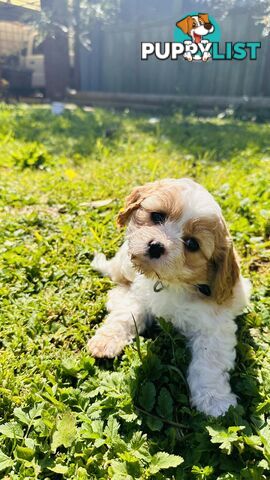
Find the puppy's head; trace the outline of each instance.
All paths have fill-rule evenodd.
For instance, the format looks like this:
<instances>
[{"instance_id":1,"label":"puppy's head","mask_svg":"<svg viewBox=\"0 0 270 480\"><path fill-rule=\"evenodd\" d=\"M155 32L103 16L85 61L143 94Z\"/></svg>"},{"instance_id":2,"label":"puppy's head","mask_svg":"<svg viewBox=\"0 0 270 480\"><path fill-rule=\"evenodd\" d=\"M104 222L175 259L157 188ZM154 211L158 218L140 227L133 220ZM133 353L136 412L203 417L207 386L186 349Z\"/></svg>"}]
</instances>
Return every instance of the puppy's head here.
<instances>
[{"instance_id":1,"label":"puppy's head","mask_svg":"<svg viewBox=\"0 0 270 480\"><path fill-rule=\"evenodd\" d=\"M198 15L188 16L176 23L177 27L181 29L184 33L189 35L195 40L201 41L201 37L213 32L214 31L214 27L210 21L208 14L200 13Z\"/></svg>"},{"instance_id":2,"label":"puppy's head","mask_svg":"<svg viewBox=\"0 0 270 480\"><path fill-rule=\"evenodd\" d=\"M127 198L125 208L118 216L118 223L121 227L128 223L127 234L130 255L135 268L151 278L173 284L181 284L193 288L198 285L208 285L213 299L218 303L222 303L231 296L233 287L239 276L239 266L232 242L219 206L205 189L191 180L183 179L179 180L163 180L135 188Z\"/></svg>"}]
</instances>

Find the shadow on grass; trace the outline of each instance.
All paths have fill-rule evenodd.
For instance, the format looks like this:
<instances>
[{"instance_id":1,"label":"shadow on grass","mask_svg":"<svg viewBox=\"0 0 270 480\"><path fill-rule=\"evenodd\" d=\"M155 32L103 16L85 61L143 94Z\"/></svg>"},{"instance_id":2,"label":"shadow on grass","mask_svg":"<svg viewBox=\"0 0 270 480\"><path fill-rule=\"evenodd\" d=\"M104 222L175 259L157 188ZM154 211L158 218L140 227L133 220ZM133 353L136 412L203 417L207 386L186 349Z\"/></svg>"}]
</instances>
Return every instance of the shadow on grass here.
<instances>
[{"instance_id":1,"label":"shadow on grass","mask_svg":"<svg viewBox=\"0 0 270 480\"><path fill-rule=\"evenodd\" d=\"M91 154L96 143L99 138L112 147L118 138L123 118L114 114L109 111L90 111L86 112L79 108L70 111L66 110L64 114L60 116L54 116L49 109L32 108L30 109L16 111L14 117L16 128L14 128L16 138L28 142L36 142L43 143L51 153L60 154L72 154L87 155Z\"/></svg>"},{"instance_id":2,"label":"shadow on grass","mask_svg":"<svg viewBox=\"0 0 270 480\"><path fill-rule=\"evenodd\" d=\"M138 123L138 128L145 132L153 133L161 143L168 140L172 146L181 149L182 153L193 155L195 159L206 158L204 159L218 161L223 160L228 161L242 152L249 149L252 153L269 151L269 135L270 131L268 125L259 125L255 123L239 121L232 118L221 122L219 119L207 119L191 117L184 118L180 115L176 114L171 116L163 116L159 117L159 123L154 125L142 119Z\"/></svg>"},{"instance_id":3,"label":"shadow on grass","mask_svg":"<svg viewBox=\"0 0 270 480\"><path fill-rule=\"evenodd\" d=\"M206 119L189 116L185 117L180 113L164 113L159 115L157 121L151 121L153 114L130 112L116 112L112 110L96 110L86 112L80 108L69 111L60 116L54 116L49 109L35 108L14 111L13 121L16 138L28 142L36 142L43 143L51 153L68 155L69 154L88 155L92 153L99 139L103 140L102 144L112 149L117 146L120 138L124 138L126 125L129 125L129 134L131 139L134 133L137 140L140 133L149 134L159 148L166 144L186 155L192 155L195 159L203 159L215 161L223 160L228 161L242 152L254 154L258 152L269 152L269 124L259 125L255 123L240 121L233 118L222 120L216 118Z\"/></svg>"}]
</instances>

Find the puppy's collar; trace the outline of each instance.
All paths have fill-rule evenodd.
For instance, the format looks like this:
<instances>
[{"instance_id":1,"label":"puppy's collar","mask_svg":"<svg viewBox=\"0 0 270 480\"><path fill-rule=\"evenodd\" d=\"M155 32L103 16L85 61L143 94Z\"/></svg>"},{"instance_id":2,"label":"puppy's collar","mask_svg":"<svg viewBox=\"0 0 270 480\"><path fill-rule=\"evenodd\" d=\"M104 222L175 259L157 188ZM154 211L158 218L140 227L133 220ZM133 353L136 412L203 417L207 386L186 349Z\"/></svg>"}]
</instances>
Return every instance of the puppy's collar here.
<instances>
[{"instance_id":1,"label":"puppy's collar","mask_svg":"<svg viewBox=\"0 0 270 480\"><path fill-rule=\"evenodd\" d=\"M211 296L211 291L210 287L206 284L198 284L194 286L199 290L199 292L206 296ZM165 286L163 285L162 281L158 280L159 281L155 282L153 289L155 293L157 293L163 290L164 290Z\"/></svg>"}]
</instances>

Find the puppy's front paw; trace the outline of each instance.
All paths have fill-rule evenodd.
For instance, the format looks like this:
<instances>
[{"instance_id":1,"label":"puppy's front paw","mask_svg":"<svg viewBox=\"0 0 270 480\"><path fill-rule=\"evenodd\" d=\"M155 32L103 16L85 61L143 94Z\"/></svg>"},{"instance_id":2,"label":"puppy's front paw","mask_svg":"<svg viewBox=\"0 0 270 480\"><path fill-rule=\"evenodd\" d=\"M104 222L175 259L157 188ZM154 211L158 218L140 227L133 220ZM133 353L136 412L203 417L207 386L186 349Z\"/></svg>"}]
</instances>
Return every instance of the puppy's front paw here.
<instances>
[{"instance_id":1,"label":"puppy's front paw","mask_svg":"<svg viewBox=\"0 0 270 480\"><path fill-rule=\"evenodd\" d=\"M224 415L228 410L230 406L237 406L237 397L233 393L229 393L222 396L211 393L206 396L198 401L192 402L197 408L201 412L211 416L216 417Z\"/></svg>"},{"instance_id":2,"label":"puppy's front paw","mask_svg":"<svg viewBox=\"0 0 270 480\"><path fill-rule=\"evenodd\" d=\"M91 263L92 268L98 271L102 272L104 270L104 266L105 268L107 262L106 257L103 253L96 253Z\"/></svg>"},{"instance_id":3,"label":"puppy's front paw","mask_svg":"<svg viewBox=\"0 0 270 480\"><path fill-rule=\"evenodd\" d=\"M89 340L87 346L88 350L94 357L99 358L113 358L119 355L128 342L122 339L115 335L110 335L103 333L97 333L94 337Z\"/></svg>"}]
</instances>

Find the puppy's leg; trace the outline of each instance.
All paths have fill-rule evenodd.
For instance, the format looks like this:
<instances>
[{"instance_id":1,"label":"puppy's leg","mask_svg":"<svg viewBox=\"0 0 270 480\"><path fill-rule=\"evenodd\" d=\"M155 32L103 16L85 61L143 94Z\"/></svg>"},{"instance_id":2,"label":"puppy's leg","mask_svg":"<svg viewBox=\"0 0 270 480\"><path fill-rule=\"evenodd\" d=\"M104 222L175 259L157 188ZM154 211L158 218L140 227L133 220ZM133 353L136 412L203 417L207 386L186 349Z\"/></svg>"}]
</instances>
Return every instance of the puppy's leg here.
<instances>
[{"instance_id":1,"label":"puppy's leg","mask_svg":"<svg viewBox=\"0 0 270 480\"><path fill-rule=\"evenodd\" d=\"M188 372L188 379L191 395L191 403L200 411L206 414L216 417L225 413L231 405L236 405L237 401L236 396L232 393L229 381L229 370L233 368L235 359L235 352L236 338L235 333L236 325L232 322L219 331L197 334L191 338L190 343L192 354L192 360Z\"/></svg>"},{"instance_id":2,"label":"puppy's leg","mask_svg":"<svg viewBox=\"0 0 270 480\"><path fill-rule=\"evenodd\" d=\"M134 294L128 286L118 286L110 291L107 306L109 313L101 327L97 331L93 338L88 341L88 348L94 357L105 357L112 358L120 354L124 347L130 343L136 337L136 325L139 333L144 330L148 317L144 308L140 303L139 299Z\"/></svg>"},{"instance_id":3,"label":"puppy's leg","mask_svg":"<svg viewBox=\"0 0 270 480\"><path fill-rule=\"evenodd\" d=\"M114 282L121 283L125 283L132 282L135 276L135 272L131 263L130 258L128 254L128 246L126 241L113 258L108 261L103 253L95 254L94 258L91 264L93 268L101 273L105 276L109 276Z\"/></svg>"}]
</instances>

